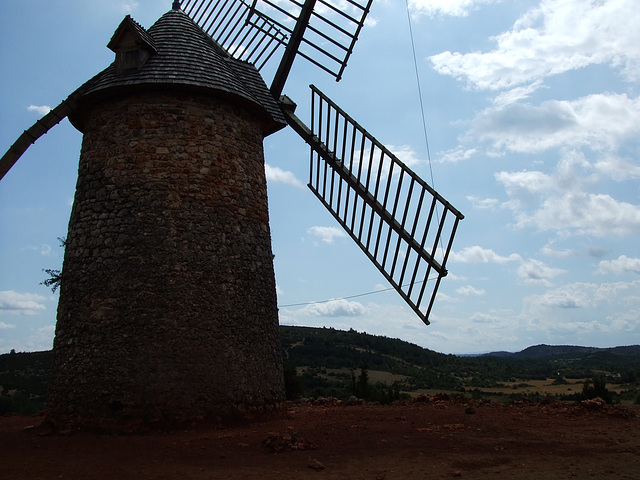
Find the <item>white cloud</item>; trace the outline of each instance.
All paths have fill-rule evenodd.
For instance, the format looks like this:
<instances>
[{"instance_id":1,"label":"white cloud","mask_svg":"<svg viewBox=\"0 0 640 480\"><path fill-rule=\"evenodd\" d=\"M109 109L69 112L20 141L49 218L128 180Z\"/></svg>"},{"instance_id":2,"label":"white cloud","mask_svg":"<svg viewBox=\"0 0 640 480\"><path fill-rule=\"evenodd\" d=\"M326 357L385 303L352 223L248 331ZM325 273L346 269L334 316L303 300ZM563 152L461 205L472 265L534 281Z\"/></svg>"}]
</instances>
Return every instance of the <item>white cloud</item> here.
<instances>
[{"instance_id":1,"label":"white cloud","mask_svg":"<svg viewBox=\"0 0 640 480\"><path fill-rule=\"evenodd\" d=\"M497 95L493 101L495 107L498 108L505 108L504 107L530 97L535 91L544 86L542 81L535 81L530 84L525 86L512 88Z\"/></svg>"},{"instance_id":2,"label":"white cloud","mask_svg":"<svg viewBox=\"0 0 640 480\"><path fill-rule=\"evenodd\" d=\"M481 209L490 209L492 210L497 207L500 203L498 199L492 198L481 199L473 196L468 196L467 198L472 204L474 208Z\"/></svg>"},{"instance_id":3,"label":"white cloud","mask_svg":"<svg viewBox=\"0 0 640 480\"><path fill-rule=\"evenodd\" d=\"M47 300L46 297L37 294L23 293L19 293L12 290L5 291L0 291L0 313L29 315L33 315L37 313L37 311L45 310L47 308L41 303Z\"/></svg>"},{"instance_id":4,"label":"white cloud","mask_svg":"<svg viewBox=\"0 0 640 480\"><path fill-rule=\"evenodd\" d=\"M555 188L555 180L549 175L539 171L506 172L502 171L495 174L496 180L503 184L508 194L515 195L520 192L533 193L545 193Z\"/></svg>"},{"instance_id":5,"label":"white cloud","mask_svg":"<svg viewBox=\"0 0 640 480\"><path fill-rule=\"evenodd\" d=\"M478 150L475 148L465 148L461 146L456 147L456 148L439 153L440 159L438 160L442 163L457 163L461 161L470 159Z\"/></svg>"},{"instance_id":6,"label":"white cloud","mask_svg":"<svg viewBox=\"0 0 640 480\"><path fill-rule=\"evenodd\" d=\"M368 27L375 28L378 24L379 20L376 18L370 15L369 14L365 20L365 26Z\"/></svg>"},{"instance_id":7,"label":"white cloud","mask_svg":"<svg viewBox=\"0 0 640 480\"><path fill-rule=\"evenodd\" d=\"M353 302L343 299L337 299L322 303L315 303L308 305L301 309L300 313L308 315L317 316L339 317L346 316L350 317L355 316L361 316L366 314L367 310L360 302Z\"/></svg>"},{"instance_id":8,"label":"white cloud","mask_svg":"<svg viewBox=\"0 0 640 480\"><path fill-rule=\"evenodd\" d=\"M573 291L573 289L568 290L555 290L548 292L543 295L535 296L531 297L529 300L535 298L539 300L539 306L543 308L579 308L588 306L589 298L579 291Z\"/></svg>"},{"instance_id":9,"label":"white cloud","mask_svg":"<svg viewBox=\"0 0 640 480\"><path fill-rule=\"evenodd\" d=\"M139 2L135 1L129 1L122 1L120 7L121 5L121 8L124 13L129 14L133 13L139 6Z\"/></svg>"},{"instance_id":10,"label":"white cloud","mask_svg":"<svg viewBox=\"0 0 640 480\"><path fill-rule=\"evenodd\" d=\"M596 170L617 181L631 180L640 178L640 165L633 162L633 159L619 157L615 155L607 155L598 159L594 166Z\"/></svg>"},{"instance_id":11,"label":"white cloud","mask_svg":"<svg viewBox=\"0 0 640 480\"><path fill-rule=\"evenodd\" d=\"M547 266L544 262L534 259L525 260L518 254L512 254L508 256L503 256L496 254L493 250L484 248L479 246L467 247L461 251L452 251L450 255L450 260L455 262L466 263L503 264L514 262L520 263L517 270L518 277L526 284L538 284L546 286L551 286L550 280L567 272L561 269ZM462 287L456 291L460 294L465 294L464 292L470 292L466 294L474 294L471 290L464 290L471 287Z\"/></svg>"},{"instance_id":12,"label":"white cloud","mask_svg":"<svg viewBox=\"0 0 640 480\"><path fill-rule=\"evenodd\" d=\"M640 327L640 317L629 318L627 314L630 310L637 309L640 303L640 281L625 283L609 283L601 284L577 282L548 291L541 295L533 295L526 297L523 301L522 317L528 325L528 329L575 331L611 331L616 327L623 330ZM618 321L623 317L627 318L624 322ZM575 309L575 314L568 313Z\"/></svg>"},{"instance_id":13,"label":"white cloud","mask_svg":"<svg viewBox=\"0 0 640 480\"><path fill-rule=\"evenodd\" d=\"M28 111L35 112L42 116L46 115L48 113L52 110L50 106L46 105L39 106L33 105L28 106Z\"/></svg>"},{"instance_id":14,"label":"white cloud","mask_svg":"<svg viewBox=\"0 0 640 480\"><path fill-rule=\"evenodd\" d=\"M492 263L503 264L512 261L520 261L523 259L517 254L512 254L507 257L501 256L495 253L493 250L484 248L479 246L474 246L470 247L467 247L460 251L451 251L449 260L454 262L469 263Z\"/></svg>"},{"instance_id":15,"label":"white cloud","mask_svg":"<svg viewBox=\"0 0 640 480\"><path fill-rule=\"evenodd\" d=\"M640 134L640 97L631 98L624 94L593 94L571 101L552 100L544 102L539 106L524 104L515 104L500 108L491 107L480 113L473 121L469 134L482 141L489 141L495 149L521 153L537 153L556 148L588 148L597 152L609 152L618 148L624 140L637 138ZM633 174L638 175L637 167Z\"/></svg>"},{"instance_id":16,"label":"white cloud","mask_svg":"<svg viewBox=\"0 0 640 480\"><path fill-rule=\"evenodd\" d=\"M398 146L392 145L388 145L387 148L399 159L407 166L411 168L424 162L420 159L418 155L412 147L408 145L402 145ZM367 156L369 153L367 151Z\"/></svg>"},{"instance_id":17,"label":"white cloud","mask_svg":"<svg viewBox=\"0 0 640 480\"><path fill-rule=\"evenodd\" d=\"M607 253L607 250L603 248L595 246L591 246L587 248L587 254L592 257L596 258L600 258L604 257Z\"/></svg>"},{"instance_id":18,"label":"white cloud","mask_svg":"<svg viewBox=\"0 0 640 480\"><path fill-rule=\"evenodd\" d=\"M540 251L545 255L551 257L560 258L564 258L575 257L578 253L572 249L564 249L560 250L552 247L552 244L548 244L543 247Z\"/></svg>"},{"instance_id":19,"label":"white cloud","mask_svg":"<svg viewBox=\"0 0 640 480\"><path fill-rule=\"evenodd\" d=\"M468 286L459 287L456 291L459 295L466 296L481 296L485 295L486 291L483 289L477 289L472 286L468 285Z\"/></svg>"},{"instance_id":20,"label":"white cloud","mask_svg":"<svg viewBox=\"0 0 640 480\"><path fill-rule=\"evenodd\" d=\"M501 0L409 0L409 7L414 15L426 14L432 17L438 15L461 16L467 16L470 10L477 9L483 4L495 3Z\"/></svg>"},{"instance_id":21,"label":"white cloud","mask_svg":"<svg viewBox=\"0 0 640 480\"><path fill-rule=\"evenodd\" d=\"M640 274L640 258L630 258L625 255L621 255L618 259L607 261L601 261L599 264L598 273L603 274L611 274L618 275L626 273L631 273Z\"/></svg>"},{"instance_id":22,"label":"white cloud","mask_svg":"<svg viewBox=\"0 0 640 480\"><path fill-rule=\"evenodd\" d=\"M447 51L430 57L434 67L440 74L452 76L460 80L466 79L468 86L480 90L499 91L525 87L514 98L530 94L532 90L541 85L544 78L596 64L606 64L620 68L624 77L629 80L640 78L640 31L637 27L640 23L640 11L635 0L613 0L606 2L599 0L543 0L538 7L531 9L516 21L512 29L494 37L496 48L488 52L474 52L465 54Z\"/></svg>"},{"instance_id":23,"label":"white cloud","mask_svg":"<svg viewBox=\"0 0 640 480\"><path fill-rule=\"evenodd\" d=\"M298 180L292 172L283 170L278 167L274 167L267 164L265 164L265 170L267 182L274 183L280 183L290 185L299 188L303 189L304 185Z\"/></svg>"},{"instance_id":24,"label":"white cloud","mask_svg":"<svg viewBox=\"0 0 640 480\"><path fill-rule=\"evenodd\" d=\"M632 235L640 232L640 206L618 201L607 194L600 194L576 192L568 192L546 198L538 210L530 215L522 211L518 212L518 227L532 226L541 230L555 230L563 234L591 235L599 237Z\"/></svg>"},{"instance_id":25,"label":"white cloud","mask_svg":"<svg viewBox=\"0 0 640 480\"><path fill-rule=\"evenodd\" d=\"M49 256L51 255L53 250L51 246L47 244L41 244L41 246L39 247L32 245L23 246L21 250L37 252L41 255L44 256Z\"/></svg>"},{"instance_id":26,"label":"white cloud","mask_svg":"<svg viewBox=\"0 0 640 480\"><path fill-rule=\"evenodd\" d=\"M579 282L568 284L541 294L528 296L523 299L523 307L519 317L519 328L520 336L528 335L540 342L583 344L595 346L606 346L628 344L630 335L635 336L640 333L640 281L625 283L606 283L602 284Z\"/></svg>"},{"instance_id":27,"label":"white cloud","mask_svg":"<svg viewBox=\"0 0 640 480\"><path fill-rule=\"evenodd\" d=\"M466 196L467 200L471 202L474 208L481 209L493 209L498 206L500 200L493 198L489 198L483 199L473 196Z\"/></svg>"},{"instance_id":28,"label":"white cloud","mask_svg":"<svg viewBox=\"0 0 640 480\"><path fill-rule=\"evenodd\" d=\"M632 309L628 311L617 312L613 315L607 316L607 323L602 325L601 326L602 331L608 333L615 333L622 332L626 333L625 338L628 338L629 333L634 333L640 331L640 309Z\"/></svg>"},{"instance_id":29,"label":"white cloud","mask_svg":"<svg viewBox=\"0 0 640 480\"><path fill-rule=\"evenodd\" d=\"M546 173L538 171L500 172L495 175L496 180L503 184L510 199L504 206L511 209L516 219L516 226L520 228L532 227L544 231L556 231L563 236L572 235L590 235L599 237L632 235L640 231L640 205L617 200L608 193L591 192L599 179L593 167L581 152L570 151L563 154L554 172Z\"/></svg>"},{"instance_id":30,"label":"white cloud","mask_svg":"<svg viewBox=\"0 0 640 480\"><path fill-rule=\"evenodd\" d=\"M631 290L640 290L640 280L635 282L625 283L624 282L599 284L578 282L562 286L554 290L551 290L541 295L533 295L525 298L524 303L531 310L538 311L548 309L585 308L595 308L602 304L618 304L621 297Z\"/></svg>"},{"instance_id":31,"label":"white cloud","mask_svg":"<svg viewBox=\"0 0 640 480\"><path fill-rule=\"evenodd\" d=\"M424 343L428 344L434 342L433 338L441 345L446 345L445 351L449 351L461 353L482 352L501 350L513 350L522 341L517 330L516 314L509 310L491 309L487 311L480 311L472 313L461 322L460 319L439 317L434 319L429 329L425 334L426 339Z\"/></svg>"},{"instance_id":32,"label":"white cloud","mask_svg":"<svg viewBox=\"0 0 640 480\"><path fill-rule=\"evenodd\" d=\"M318 226L313 226L307 230L307 233L319 238L324 242L328 243L332 243L337 238L347 237L347 234L341 229L336 227Z\"/></svg>"},{"instance_id":33,"label":"white cloud","mask_svg":"<svg viewBox=\"0 0 640 480\"><path fill-rule=\"evenodd\" d=\"M470 316L470 321L474 323L491 324L495 324L500 322L500 317L492 313L476 312Z\"/></svg>"},{"instance_id":34,"label":"white cloud","mask_svg":"<svg viewBox=\"0 0 640 480\"><path fill-rule=\"evenodd\" d=\"M1 330L13 329L17 327L13 324L9 324L0 321L0 330Z\"/></svg>"},{"instance_id":35,"label":"white cloud","mask_svg":"<svg viewBox=\"0 0 640 480\"><path fill-rule=\"evenodd\" d=\"M550 267L538 260L531 259L522 263L519 267L517 271L519 278L523 280L525 284L529 284L551 286L550 280L567 272L566 270Z\"/></svg>"},{"instance_id":36,"label":"white cloud","mask_svg":"<svg viewBox=\"0 0 640 480\"><path fill-rule=\"evenodd\" d=\"M41 327L31 333L24 343L25 351L39 351L52 349L55 332L55 325L52 324Z\"/></svg>"}]
</instances>

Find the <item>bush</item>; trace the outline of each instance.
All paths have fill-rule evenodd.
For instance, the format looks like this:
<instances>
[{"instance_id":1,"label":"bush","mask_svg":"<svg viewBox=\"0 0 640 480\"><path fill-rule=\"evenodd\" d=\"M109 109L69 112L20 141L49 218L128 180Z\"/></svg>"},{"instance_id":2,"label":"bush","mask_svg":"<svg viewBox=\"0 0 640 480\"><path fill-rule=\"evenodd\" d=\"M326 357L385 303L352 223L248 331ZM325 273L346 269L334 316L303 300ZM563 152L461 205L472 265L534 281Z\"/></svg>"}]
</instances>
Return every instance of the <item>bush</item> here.
<instances>
[{"instance_id":1,"label":"bush","mask_svg":"<svg viewBox=\"0 0 640 480\"><path fill-rule=\"evenodd\" d=\"M592 386L590 379L585 380L581 396L582 400L587 400L599 397L603 399L607 404L613 403L613 393L606 388L606 381L604 376L600 375L592 378L593 384Z\"/></svg>"},{"instance_id":2,"label":"bush","mask_svg":"<svg viewBox=\"0 0 640 480\"><path fill-rule=\"evenodd\" d=\"M301 397L304 389L302 379L297 374L296 364L291 361L285 361L283 364L284 374L284 378L286 397L287 400L294 400Z\"/></svg>"}]
</instances>

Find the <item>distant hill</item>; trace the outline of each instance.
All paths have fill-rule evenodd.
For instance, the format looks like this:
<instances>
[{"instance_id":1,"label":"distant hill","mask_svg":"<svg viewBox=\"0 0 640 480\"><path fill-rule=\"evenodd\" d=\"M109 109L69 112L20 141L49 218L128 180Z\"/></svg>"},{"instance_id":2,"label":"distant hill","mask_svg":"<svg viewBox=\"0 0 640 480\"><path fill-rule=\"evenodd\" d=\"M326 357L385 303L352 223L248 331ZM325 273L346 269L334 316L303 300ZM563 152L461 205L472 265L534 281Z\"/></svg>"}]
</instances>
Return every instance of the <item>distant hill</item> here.
<instances>
[{"instance_id":1,"label":"distant hill","mask_svg":"<svg viewBox=\"0 0 640 480\"><path fill-rule=\"evenodd\" d=\"M640 357L640 345L622 346L604 348L580 346L562 345L551 345L542 344L534 346L530 346L519 352L511 352L501 351L482 354L486 356L511 357L522 359L536 359L553 357L582 356L597 353L609 353L617 355L636 356Z\"/></svg>"},{"instance_id":2,"label":"distant hill","mask_svg":"<svg viewBox=\"0 0 640 480\"><path fill-rule=\"evenodd\" d=\"M561 382L565 379L582 379L603 376L608 383L621 385L631 399L640 389L640 345L607 348L537 345L515 353L499 352L475 356L464 356L439 353L402 340L358 332L354 330L344 331L328 328L281 326L280 330L286 382L291 394L306 396L334 396L347 399L353 393L362 394L362 380L368 381L368 397L381 401L388 401L398 397L399 392L414 392L418 390L435 390L480 395L483 389L504 389L506 385L524 385L536 381ZM0 355L0 414L15 412L27 414L43 409L52 356L52 351L28 353L13 353ZM514 392L509 398L518 398L519 392Z\"/></svg>"},{"instance_id":3,"label":"distant hill","mask_svg":"<svg viewBox=\"0 0 640 480\"><path fill-rule=\"evenodd\" d=\"M562 383L566 379L582 379L603 376L610 383L629 384L631 398L640 382L640 346L628 346L603 349L591 347L537 345L516 353L500 352L477 356L444 355L404 341L357 332L353 330L341 331L330 328L293 327L282 326L281 333L284 360L300 367L304 366L303 379L307 387L306 392L321 395L329 394L337 396L344 395L353 379L363 365L371 371L383 371L396 377L389 377L389 382L395 381L403 391L413 391L421 389L438 389L463 393L472 390L502 388L507 384L546 380Z\"/></svg>"},{"instance_id":4,"label":"distant hill","mask_svg":"<svg viewBox=\"0 0 640 480\"><path fill-rule=\"evenodd\" d=\"M9 413L30 414L36 413L42 410L46 397L46 388L48 381L51 367L52 351L24 353L16 353L12 351L12 353L0 355L0 415Z\"/></svg>"}]
</instances>

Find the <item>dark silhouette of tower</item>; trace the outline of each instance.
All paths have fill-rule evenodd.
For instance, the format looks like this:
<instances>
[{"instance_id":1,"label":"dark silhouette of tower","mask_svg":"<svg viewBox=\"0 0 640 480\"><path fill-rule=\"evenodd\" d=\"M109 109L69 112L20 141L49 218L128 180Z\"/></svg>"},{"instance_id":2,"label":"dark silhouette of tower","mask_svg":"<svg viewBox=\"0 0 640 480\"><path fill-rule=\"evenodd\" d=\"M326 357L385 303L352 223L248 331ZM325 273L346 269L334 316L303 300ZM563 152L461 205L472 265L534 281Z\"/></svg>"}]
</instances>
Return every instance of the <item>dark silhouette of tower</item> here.
<instances>
[{"instance_id":1,"label":"dark silhouette of tower","mask_svg":"<svg viewBox=\"0 0 640 480\"><path fill-rule=\"evenodd\" d=\"M78 105L68 118L84 134L76 193L67 238L48 400L48 419L60 428L117 428L144 423L185 421L190 419L243 414L248 410L277 408L285 400L262 142L264 137L286 126L286 121L255 67L231 57L175 5L147 31L127 15L107 46L117 55L113 64L77 90Z\"/></svg>"}]
</instances>

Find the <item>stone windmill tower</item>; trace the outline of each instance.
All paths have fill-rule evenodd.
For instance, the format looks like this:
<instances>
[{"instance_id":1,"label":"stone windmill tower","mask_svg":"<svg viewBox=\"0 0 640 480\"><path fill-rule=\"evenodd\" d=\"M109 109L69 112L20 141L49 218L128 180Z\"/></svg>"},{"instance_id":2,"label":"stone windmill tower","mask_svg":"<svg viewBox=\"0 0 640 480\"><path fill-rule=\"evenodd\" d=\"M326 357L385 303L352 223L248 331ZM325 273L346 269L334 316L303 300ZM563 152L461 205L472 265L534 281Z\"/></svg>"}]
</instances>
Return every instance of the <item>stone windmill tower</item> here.
<instances>
[{"instance_id":1,"label":"stone windmill tower","mask_svg":"<svg viewBox=\"0 0 640 480\"><path fill-rule=\"evenodd\" d=\"M68 119L84 134L76 193L68 234L48 401L51 420L60 425L103 426L135 419L174 420L232 413L238 408L277 406L284 398L284 392L262 142L264 137L287 124L259 74L251 65L230 58L176 4L147 31L129 17L123 20L107 46L115 52L115 62L81 88L81 97Z\"/></svg>"},{"instance_id":2,"label":"stone windmill tower","mask_svg":"<svg viewBox=\"0 0 640 480\"><path fill-rule=\"evenodd\" d=\"M281 94L294 59L300 55L340 80L371 4L348 0L344 9L327 0L292 0L288 9L271 0L226 0L217 2L185 0L182 11L179 1L147 31L127 16L107 46L116 53L114 63L84 85L21 136L0 161L0 179L29 145L65 116L84 134L74 203L67 237L48 401L49 420L60 427L115 428L142 423L172 422L276 409L285 400L262 143L264 137L289 125L311 146L309 188L415 312L427 324L459 221L464 217L443 198L318 89L312 86L311 129L294 114L295 103ZM285 50L269 89L258 72L281 46Z\"/></svg>"},{"instance_id":3,"label":"stone windmill tower","mask_svg":"<svg viewBox=\"0 0 640 480\"><path fill-rule=\"evenodd\" d=\"M287 125L258 72L250 65L230 58L176 4L147 31L126 16L107 46L115 52L115 62L81 88L82 95L68 119L84 134L76 193L68 231L48 402L50 417L55 423L90 426L130 419L177 420L232 413L238 408L274 406L283 401L284 392L262 142L263 137Z\"/></svg>"}]
</instances>

